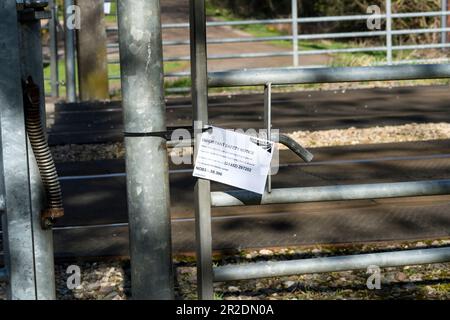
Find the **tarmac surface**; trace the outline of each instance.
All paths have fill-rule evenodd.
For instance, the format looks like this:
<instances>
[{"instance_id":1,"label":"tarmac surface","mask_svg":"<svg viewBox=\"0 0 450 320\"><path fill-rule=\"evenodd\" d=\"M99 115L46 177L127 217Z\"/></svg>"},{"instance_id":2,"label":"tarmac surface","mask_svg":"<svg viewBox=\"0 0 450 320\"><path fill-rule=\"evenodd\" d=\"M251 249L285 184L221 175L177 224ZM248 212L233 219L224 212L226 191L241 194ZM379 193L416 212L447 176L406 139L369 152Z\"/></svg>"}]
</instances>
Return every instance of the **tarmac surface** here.
<instances>
[{"instance_id":1,"label":"tarmac surface","mask_svg":"<svg viewBox=\"0 0 450 320\"><path fill-rule=\"evenodd\" d=\"M425 197L242 207L213 209L213 249L225 251L234 249L320 244L342 244L352 242L365 243L442 238L450 237L450 196ZM319 92L302 92L290 94L274 94L274 128L280 128L282 132L336 128L365 127L411 123L450 122L448 107L448 87L435 86ZM66 216L59 221L54 234L56 257L61 258L128 256L128 235L124 160L106 160L57 164L62 183ZM281 151L281 170L273 179L273 188L280 188L386 182L414 181L450 178L450 140L332 147L311 149L315 156L314 163L306 165L288 151ZM122 116L119 102L100 105L58 105L48 113L50 140L53 144L122 141ZM193 190L195 181L189 167L172 166L170 170L172 230L174 252L194 252ZM211 124L229 128L262 128L263 95L210 97L210 110ZM191 124L191 111L189 99L168 100L168 124L173 127ZM213 183L212 190L225 190L230 187Z\"/></svg>"}]
</instances>

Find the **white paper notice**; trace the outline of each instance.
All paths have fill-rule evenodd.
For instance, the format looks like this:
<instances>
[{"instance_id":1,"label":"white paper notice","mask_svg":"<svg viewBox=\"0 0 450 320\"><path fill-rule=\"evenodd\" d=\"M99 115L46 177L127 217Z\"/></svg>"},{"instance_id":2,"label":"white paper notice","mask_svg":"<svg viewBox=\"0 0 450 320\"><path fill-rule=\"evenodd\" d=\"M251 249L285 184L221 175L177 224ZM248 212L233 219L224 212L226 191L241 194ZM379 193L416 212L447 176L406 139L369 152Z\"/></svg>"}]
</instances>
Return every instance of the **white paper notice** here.
<instances>
[{"instance_id":1,"label":"white paper notice","mask_svg":"<svg viewBox=\"0 0 450 320\"><path fill-rule=\"evenodd\" d=\"M104 3L104 13L106 14L110 14L111 12L111 4L109 1L108 3Z\"/></svg>"},{"instance_id":2,"label":"white paper notice","mask_svg":"<svg viewBox=\"0 0 450 320\"><path fill-rule=\"evenodd\" d=\"M274 150L274 143L266 140L260 139L243 134L215 127L201 134L201 139L194 170L193 176L226 184L257 193L263 194Z\"/></svg>"}]
</instances>

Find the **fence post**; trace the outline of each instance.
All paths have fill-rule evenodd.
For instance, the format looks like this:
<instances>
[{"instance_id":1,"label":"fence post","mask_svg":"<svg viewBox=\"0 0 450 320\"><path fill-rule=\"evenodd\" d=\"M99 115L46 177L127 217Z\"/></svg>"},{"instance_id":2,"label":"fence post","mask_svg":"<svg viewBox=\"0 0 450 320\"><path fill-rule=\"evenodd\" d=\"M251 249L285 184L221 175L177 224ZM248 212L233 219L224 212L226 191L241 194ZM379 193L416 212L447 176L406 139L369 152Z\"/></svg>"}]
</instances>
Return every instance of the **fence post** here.
<instances>
[{"instance_id":1,"label":"fence post","mask_svg":"<svg viewBox=\"0 0 450 320\"><path fill-rule=\"evenodd\" d=\"M291 0L292 22L292 31L293 59L293 66L296 67L299 65L299 58L298 37L298 4L297 0Z\"/></svg>"},{"instance_id":2,"label":"fence post","mask_svg":"<svg viewBox=\"0 0 450 320\"><path fill-rule=\"evenodd\" d=\"M73 0L64 0L64 24L65 46L65 75L66 93L66 97L68 102L76 102L76 78L75 71L76 73L75 52L75 35L74 28L68 25L68 15L75 14L72 12L73 6Z\"/></svg>"},{"instance_id":3,"label":"fence post","mask_svg":"<svg viewBox=\"0 0 450 320\"><path fill-rule=\"evenodd\" d=\"M447 27L447 16L445 13L447 10L447 0L441 0L441 10L443 14L442 13L441 20L441 30L442 28L441 37L441 44L445 44L447 41L447 33L445 30Z\"/></svg>"},{"instance_id":4,"label":"fence post","mask_svg":"<svg viewBox=\"0 0 450 320\"><path fill-rule=\"evenodd\" d=\"M118 0L119 41L125 138L128 210L130 234L131 273L132 295L133 299L174 299L171 244L170 205L167 150L166 142L162 137L150 136L145 133L166 131L166 118L163 83L164 78L163 69L161 19L160 0ZM134 133L128 137L126 133Z\"/></svg>"},{"instance_id":5,"label":"fence post","mask_svg":"<svg viewBox=\"0 0 450 320\"><path fill-rule=\"evenodd\" d=\"M38 299L54 299L53 254L51 236L51 231L43 231L40 226L40 207L42 203L39 194L43 190L40 186L40 181L32 154L29 150L25 126L21 77L31 75L41 88L40 92L43 96L42 53L40 38L40 21L36 20L18 23L18 17L16 9L16 0L4 0L1 5L0 16L0 64L2 68L0 75L0 111L1 149L0 158L1 162L0 175L4 181L0 184L5 200L6 206L2 221L6 268L9 279L8 295L9 299L31 300ZM43 103L43 97L41 97L41 107Z\"/></svg>"},{"instance_id":6,"label":"fence post","mask_svg":"<svg viewBox=\"0 0 450 320\"><path fill-rule=\"evenodd\" d=\"M57 21L58 17L57 12L57 5L54 0L49 0L49 7L52 14L52 18L50 19L48 24L49 30L50 62L50 68L51 76L50 74L51 84L51 93L52 97L59 97L59 79L58 56L58 48L57 25L58 25Z\"/></svg>"},{"instance_id":7,"label":"fence post","mask_svg":"<svg viewBox=\"0 0 450 320\"><path fill-rule=\"evenodd\" d=\"M392 59L393 55L392 50L392 5L391 0L386 0L386 38L387 56L386 54L387 59L387 63L388 65L392 65Z\"/></svg>"},{"instance_id":8,"label":"fence post","mask_svg":"<svg viewBox=\"0 0 450 320\"><path fill-rule=\"evenodd\" d=\"M208 124L208 100L207 67L206 26L206 19L205 0L190 0L190 22L191 66L192 89L191 93L192 97L194 128L196 131ZM211 200L210 183L208 180L198 179L195 188L195 210L197 266L197 287L199 299L208 300L213 299L213 276L212 253L211 216ZM197 154L199 140L196 136L194 153Z\"/></svg>"},{"instance_id":9,"label":"fence post","mask_svg":"<svg viewBox=\"0 0 450 320\"><path fill-rule=\"evenodd\" d=\"M45 192L40 174L35 157L27 138L29 179L31 198L31 220L33 228L33 239L36 291L36 299L41 300L56 300L55 285L54 265L53 242L53 235L52 230L44 230L41 226L41 212L46 206ZM31 76L40 89L40 99L41 121L45 129L45 88L43 78L44 78L42 64L42 47L40 39L41 28L41 24L40 20L33 20L20 23L21 74L23 79Z\"/></svg>"}]
</instances>

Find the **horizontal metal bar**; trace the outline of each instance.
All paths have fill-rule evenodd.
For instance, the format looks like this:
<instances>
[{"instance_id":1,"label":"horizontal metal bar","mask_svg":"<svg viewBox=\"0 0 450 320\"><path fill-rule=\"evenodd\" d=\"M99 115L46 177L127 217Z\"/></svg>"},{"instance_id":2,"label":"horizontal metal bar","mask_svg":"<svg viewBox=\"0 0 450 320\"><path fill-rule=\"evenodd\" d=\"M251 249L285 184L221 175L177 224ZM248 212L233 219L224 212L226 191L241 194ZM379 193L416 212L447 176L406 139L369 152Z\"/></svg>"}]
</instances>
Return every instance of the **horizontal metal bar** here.
<instances>
[{"instance_id":1,"label":"horizontal metal bar","mask_svg":"<svg viewBox=\"0 0 450 320\"><path fill-rule=\"evenodd\" d=\"M367 17L384 19L386 18L386 14L374 15L366 14L362 15L334 16L318 17L299 17L298 20L299 24L305 23L328 22L338 22L349 21L366 20L369 18ZM276 24L292 24L292 18L286 18L284 19L275 19L253 20L227 21L219 21L207 22L208 27L228 26L249 25ZM438 17L450 15L450 11L432 11L430 12L396 13L392 14L392 18L405 18L428 17ZM168 24L163 24L162 29L181 28L189 28L189 23L172 23ZM106 29L106 30L110 32L119 30L115 27L111 27Z\"/></svg>"},{"instance_id":2,"label":"horizontal metal bar","mask_svg":"<svg viewBox=\"0 0 450 320\"><path fill-rule=\"evenodd\" d=\"M407 18L426 17L432 17L445 16L450 15L450 11L432 11L428 12L423 12L403 13L394 13L392 14L392 18Z\"/></svg>"},{"instance_id":3,"label":"horizontal metal bar","mask_svg":"<svg viewBox=\"0 0 450 320\"><path fill-rule=\"evenodd\" d=\"M365 270L370 266L376 266L380 268L438 263L442 263L450 261L450 247L443 248L423 249L364 254L341 256L285 261L251 263L247 264L221 266L214 268L214 281L219 282L286 276L303 274L346 271L353 270Z\"/></svg>"},{"instance_id":4,"label":"horizontal metal bar","mask_svg":"<svg viewBox=\"0 0 450 320\"><path fill-rule=\"evenodd\" d=\"M311 34L299 35L298 40L310 40L331 39L342 38L365 37L385 36L387 31L366 31L364 32L349 32L331 33ZM290 41L294 38L291 34L284 36L253 37L228 38L218 39L207 39L207 44L243 43L277 41ZM391 35L423 34L424 33L450 32L450 28L421 28L417 29L413 29L393 30ZM189 45L191 41L187 40L168 40L163 42L163 45L170 46ZM117 44L109 44L107 48L116 48Z\"/></svg>"},{"instance_id":5,"label":"horizontal metal bar","mask_svg":"<svg viewBox=\"0 0 450 320\"><path fill-rule=\"evenodd\" d=\"M353 82L374 81L406 80L417 79L427 79L450 78L450 64L427 64L425 65L409 65L387 66L363 67L320 68L302 69L303 68L274 69L270 70L266 69L238 70L233 71L211 72L208 76L209 87L248 86L264 85L269 82L273 84L296 84L319 83Z\"/></svg>"},{"instance_id":6,"label":"horizontal metal bar","mask_svg":"<svg viewBox=\"0 0 450 320\"><path fill-rule=\"evenodd\" d=\"M435 63L449 63L450 61L450 59L448 58L436 58L434 59L413 59L405 60L393 61L393 64L416 64Z\"/></svg>"},{"instance_id":7,"label":"horizontal metal bar","mask_svg":"<svg viewBox=\"0 0 450 320\"><path fill-rule=\"evenodd\" d=\"M446 58L440 59L428 59L406 60L401 60L392 62L395 64L417 64L422 63L420 64L431 63L446 63L450 62L450 59ZM184 72L173 72L163 75L167 78L171 78L190 77L190 71L186 71ZM322 66L316 65L314 66L303 66L300 68L296 68L301 70L310 69L324 69L328 66ZM263 68L261 69L256 69L250 70L251 72L256 71L260 72L262 71L271 73L270 72L274 70L273 68ZM113 75L108 77L111 80L120 80L120 75ZM290 67L275 69L280 71L283 70L292 70L291 66ZM386 65L383 63L379 63L374 66L380 67ZM289 85L293 83L287 83L285 84L279 84L282 85ZM372 81L370 80L359 80L362 81ZM187 91L183 87L183 92ZM48 81L51 79L47 79ZM179 88L174 88L177 89Z\"/></svg>"},{"instance_id":8,"label":"horizontal metal bar","mask_svg":"<svg viewBox=\"0 0 450 320\"><path fill-rule=\"evenodd\" d=\"M3 282L8 280L8 274L6 268L0 268L0 281L2 281Z\"/></svg>"},{"instance_id":9,"label":"horizontal metal bar","mask_svg":"<svg viewBox=\"0 0 450 320\"><path fill-rule=\"evenodd\" d=\"M388 33L385 31L367 31L363 32L351 32L329 33L313 34L299 35L298 38L300 40L313 40L337 38L369 37L380 36L384 36ZM393 30L391 35L403 35L416 34L431 33L446 32L450 32L450 28L421 28L417 29L411 29Z\"/></svg>"},{"instance_id":10,"label":"horizontal metal bar","mask_svg":"<svg viewBox=\"0 0 450 320\"><path fill-rule=\"evenodd\" d=\"M367 20L368 17L374 18L385 19L386 15L385 14L373 15L364 14L366 15L331 16L319 17L298 17L298 24L306 23L329 22L341 22L348 21ZM253 20L227 21L219 21L207 22L208 27L228 26L249 25L276 24L291 24L293 19L287 18L283 19L275 19ZM432 11L430 12L396 13L392 14L392 18L407 18L430 17L438 17L450 15L450 11ZM163 29L176 28L189 28L189 23L174 23L170 24L162 24ZM117 28L107 28L107 31L117 31Z\"/></svg>"},{"instance_id":11,"label":"horizontal metal bar","mask_svg":"<svg viewBox=\"0 0 450 320\"><path fill-rule=\"evenodd\" d=\"M363 184L310 187L275 189L274 188L270 194L266 193L262 196L258 194L243 190L234 190L222 192L211 192L211 203L213 207L224 207L250 205L261 205L312 202L335 201L373 199L403 197L422 196L441 195L450 194L450 180L431 180L428 181Z\"/></svg>"},{"instance_id":12,"label":"horizontal metal bar","mask_svg":"<svg viewBox=\"0 0 450 320\"><path fill-rule=\"evenodd\" d=\"M409 45L393 46L392 49L395 50L415 50L432 49L436 49L449 48L450 46L450 44L448 43L444 44L438 43L440 44L431 44L413 45Z\"/></svg>"}]
</instances>

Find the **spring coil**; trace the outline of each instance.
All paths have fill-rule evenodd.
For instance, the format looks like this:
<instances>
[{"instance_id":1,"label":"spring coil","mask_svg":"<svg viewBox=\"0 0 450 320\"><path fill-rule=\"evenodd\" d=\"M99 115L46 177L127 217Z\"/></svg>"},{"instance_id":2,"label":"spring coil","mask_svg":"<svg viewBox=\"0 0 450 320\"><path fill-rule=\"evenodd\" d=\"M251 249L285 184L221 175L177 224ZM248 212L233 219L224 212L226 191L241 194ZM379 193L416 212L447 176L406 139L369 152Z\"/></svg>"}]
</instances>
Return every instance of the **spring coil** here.
<instances>
[{"instance_id":1,"label":"spring coil","mask_svg":"<svg viewBox=\"0 0 450 320\"><path fill-rule=\"evenodd\" d=\"M47 207L41 213L41 221L42 227L46 229L50 227L54 224L56 218L62 217L64 213L61 189L59 180L54 161L49 148L41 121L40 98L39 87L33 81L30 76L24 84L25 125L27 133L37 164L45 191L47 200Z\"/></svg>"}]
</instances>

